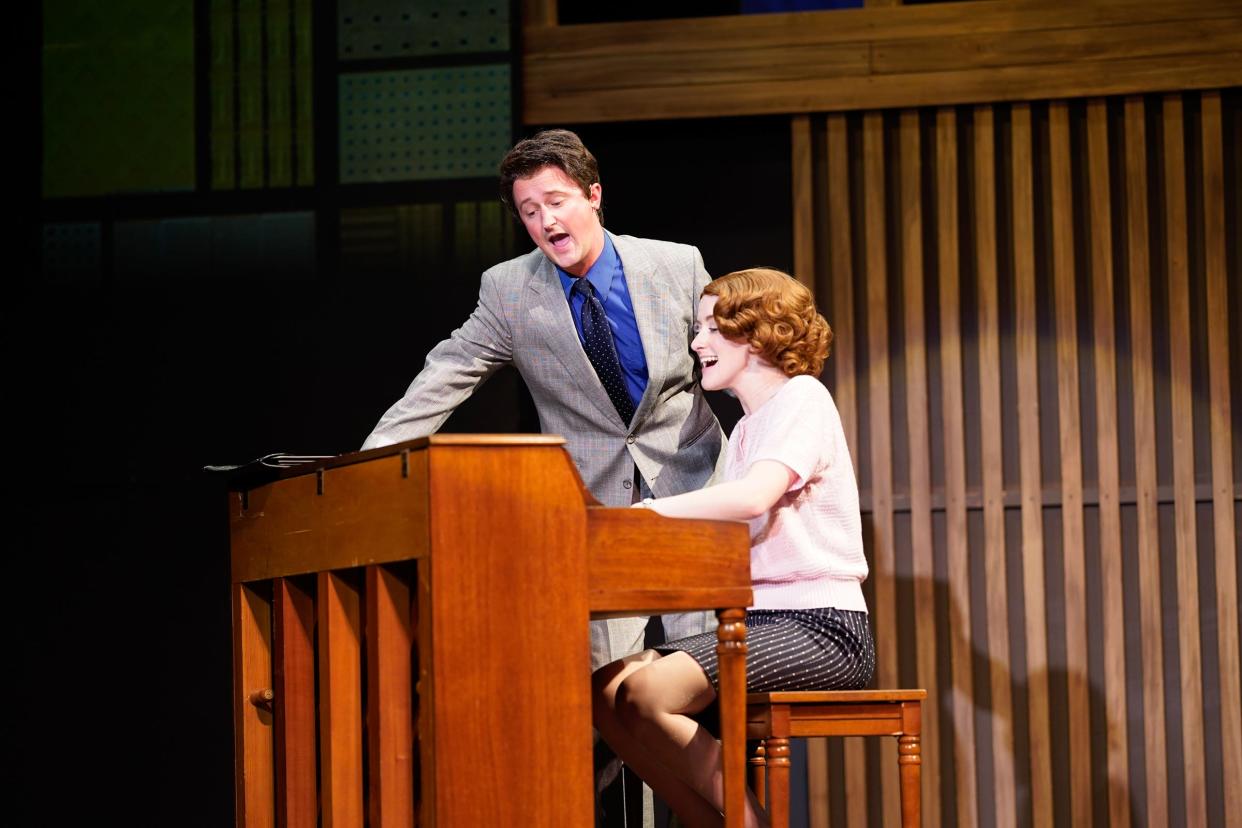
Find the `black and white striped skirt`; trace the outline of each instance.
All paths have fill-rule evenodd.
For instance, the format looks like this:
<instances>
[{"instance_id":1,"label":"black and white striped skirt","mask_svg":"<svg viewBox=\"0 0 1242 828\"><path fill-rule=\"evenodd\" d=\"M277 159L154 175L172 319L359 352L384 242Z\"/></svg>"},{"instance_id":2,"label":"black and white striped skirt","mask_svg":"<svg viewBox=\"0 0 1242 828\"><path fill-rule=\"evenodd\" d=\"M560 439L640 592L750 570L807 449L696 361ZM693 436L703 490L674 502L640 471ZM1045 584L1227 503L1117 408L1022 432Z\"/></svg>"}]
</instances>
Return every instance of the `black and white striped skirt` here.
<instances>
[{"instance_id":1,"label":"black and white striped skirt","mask_svg":"<svg viewBox=\"0 0 1242 828\"><path fill-rule=\"evenodd\" d=\"M875 667L875 651L867 613L829 608L799 610L750 610L746 614L747 638L746 672L748 692L861 689L870 683ZM709 632L666 643L655 648L659 652L685 651L698 662L716 689L719 677L716 632Z\"/></svg>"}]
</instances>

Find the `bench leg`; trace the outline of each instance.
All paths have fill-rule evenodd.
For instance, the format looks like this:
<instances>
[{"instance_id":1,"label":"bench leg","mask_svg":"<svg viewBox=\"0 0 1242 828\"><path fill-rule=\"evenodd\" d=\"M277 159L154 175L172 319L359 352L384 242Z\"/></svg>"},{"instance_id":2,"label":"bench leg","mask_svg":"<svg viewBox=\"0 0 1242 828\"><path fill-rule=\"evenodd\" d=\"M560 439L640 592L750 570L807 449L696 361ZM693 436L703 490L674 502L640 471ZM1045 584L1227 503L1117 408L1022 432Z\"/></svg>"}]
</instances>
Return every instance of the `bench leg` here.
<instances>
[{"instance_id":1,"label":"bench leg","mask_svg":"<svg viewBox=\"0 0 1242 828\"><path fill-rule=\"evenodd\" d=\"M770 793L767 805L771 828L788 828L789 820L790 751L789 738L771 737L766 740L766 760Z\"/></svg>"},{"instance_id":2,"label":"bench leg","mask_svg":"<svg viewBox=\"0 0 1242 828\"><path fill-rule=\"evenodd\" d=\"M765 740L760 740L756 747L754 754L749 761L751 768L752 788L760 805L766 809L767 805L766 788L767 781L766 766L766 744Z\"/></svg>"},{"instance_id":3,"label":"bench leg","mask_svg":"<svg viewBox=\"0 0 1242 828\"><path fill-rule=\"evenodd\" d=\"M901 820L902 828L919 828L921 819L921 796L920 787L921 765L921 740L919 735L904 734L898 737L898 758L900 778L901 806L902 815Z\"/></svg>"}]
</instances>

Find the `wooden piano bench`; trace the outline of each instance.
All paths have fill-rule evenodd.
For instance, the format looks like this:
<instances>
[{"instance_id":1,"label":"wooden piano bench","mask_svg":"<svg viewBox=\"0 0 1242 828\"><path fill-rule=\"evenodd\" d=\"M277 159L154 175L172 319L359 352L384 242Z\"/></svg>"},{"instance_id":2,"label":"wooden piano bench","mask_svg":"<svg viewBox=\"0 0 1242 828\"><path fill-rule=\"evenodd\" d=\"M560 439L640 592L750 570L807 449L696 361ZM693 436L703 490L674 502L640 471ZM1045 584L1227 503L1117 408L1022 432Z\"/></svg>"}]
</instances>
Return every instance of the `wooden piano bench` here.
<instances>
[{"instance_id":1,"label":"wooden piano bench","mask_svg":"<svg viewBox=\"0 0 1242 828\"><path fill-rule=\"evenodd\" d=\"M772 828L787 828L789 817L789 738L795 737L866 736L892 736L897 738L900 779L902 828L916 828L920 825L921 705L927 694L923 689L907 690L873 690L758 693L747 695L747 740L760 740L755 755L750 760L755 795L768 811Z\"/></svg>"}]
</instances>

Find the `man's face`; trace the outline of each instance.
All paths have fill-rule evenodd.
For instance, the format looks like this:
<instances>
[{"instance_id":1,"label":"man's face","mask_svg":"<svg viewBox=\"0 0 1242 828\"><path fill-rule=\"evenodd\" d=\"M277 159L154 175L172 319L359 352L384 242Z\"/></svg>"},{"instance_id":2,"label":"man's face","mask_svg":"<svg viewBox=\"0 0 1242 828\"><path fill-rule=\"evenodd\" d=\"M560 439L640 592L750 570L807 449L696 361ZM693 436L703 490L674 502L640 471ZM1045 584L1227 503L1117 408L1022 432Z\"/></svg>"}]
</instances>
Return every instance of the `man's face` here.
<instances>
[{"instance_id":1,"label":"man's face","mask_svg":"<svg viewBox=\"0 0 1242 828\"><path fill-rule=\"evenodd\" d=\"M591 185L589 193L584 194L578 184L558 167L549 166L541 169L531 176L515 180L513 188L513 201L520 217L532 240L546 256L564 271L574 276L584 276L603 251L604 241L603 230L596 211L601 202L602 190L598 182Z\"/></svg>"}]
</instances>

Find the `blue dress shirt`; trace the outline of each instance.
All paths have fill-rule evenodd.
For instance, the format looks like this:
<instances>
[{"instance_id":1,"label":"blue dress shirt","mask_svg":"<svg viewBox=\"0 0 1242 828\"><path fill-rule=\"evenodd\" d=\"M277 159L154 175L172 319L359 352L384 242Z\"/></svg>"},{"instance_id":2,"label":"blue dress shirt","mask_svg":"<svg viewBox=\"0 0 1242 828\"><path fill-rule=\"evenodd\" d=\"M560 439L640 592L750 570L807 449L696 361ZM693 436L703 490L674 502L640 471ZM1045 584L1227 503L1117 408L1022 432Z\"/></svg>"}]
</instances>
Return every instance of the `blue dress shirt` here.
<instances>
[{"instance_id":1,"label":"blue dress shirt","mask_svg":"<svg viewBox=\"0 0 1242 828\"><path fill-rule=\"evenodd\" d=\"M600 256L583 278L588 279L603 305L613 336L626 389L636 408L644 393L648 380L648 370L622 263L609 236L605 231L604 248ZM581 319L581 312L585 299L580 295L573 295L571 291L577 277L572 276L558 267L557 272L563 286L580 342L584 341Z\"/></svg>"}]
</instances>

